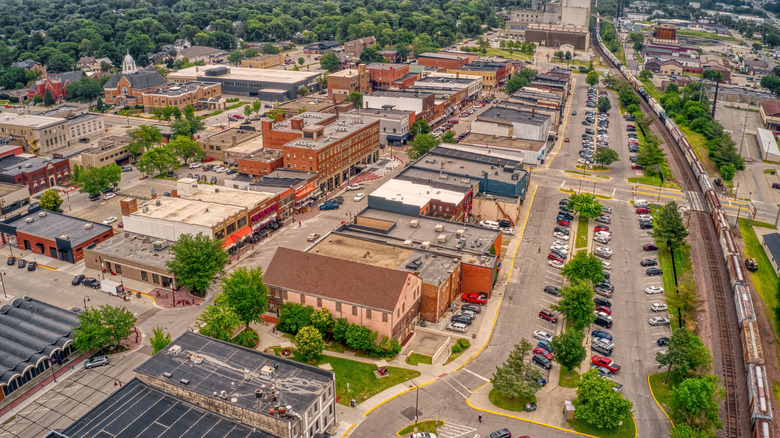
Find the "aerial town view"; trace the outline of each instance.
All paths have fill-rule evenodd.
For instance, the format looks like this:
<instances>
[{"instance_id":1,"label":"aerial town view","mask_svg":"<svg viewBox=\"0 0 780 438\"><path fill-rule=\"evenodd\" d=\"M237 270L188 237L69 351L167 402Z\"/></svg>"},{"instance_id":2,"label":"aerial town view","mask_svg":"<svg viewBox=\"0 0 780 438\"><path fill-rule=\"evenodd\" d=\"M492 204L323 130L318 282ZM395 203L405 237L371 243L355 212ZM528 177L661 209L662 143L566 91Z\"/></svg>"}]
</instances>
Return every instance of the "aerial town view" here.
<instances>
[{"instance_id":1,"label":"aerial town view","mask_svg":"<svg viewBox=\"0 0 780 438\"><path fill-rule=\"evenodd\" d=\"M780 438L780 260L780 0L376 0L0 0L0 260L0 438L348 438L709 438Z\"/></svg>"}]
</instances>

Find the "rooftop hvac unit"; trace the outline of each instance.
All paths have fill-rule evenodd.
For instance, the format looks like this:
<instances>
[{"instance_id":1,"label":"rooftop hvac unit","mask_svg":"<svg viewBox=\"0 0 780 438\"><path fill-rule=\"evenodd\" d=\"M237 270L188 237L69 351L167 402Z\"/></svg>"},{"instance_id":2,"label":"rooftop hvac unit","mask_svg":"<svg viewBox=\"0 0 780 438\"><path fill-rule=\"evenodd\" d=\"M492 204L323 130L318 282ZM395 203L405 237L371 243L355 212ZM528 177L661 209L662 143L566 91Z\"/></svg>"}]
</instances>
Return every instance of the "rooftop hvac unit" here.
<instances>
[{"instance_id":1,"label":"rooftop hvac unit","mask_svg":"<svg viewBox=\"0 0 780 438\"><path fill-rule=\"evenodd\" d=\"M155 205L158 206L162 205L161 204L161 200L159 199L158 199L155 201Z\"/></svg>"},{"instance_id":2,"label":"rooftop hvac unit","mask_svg":"<svg viewBox=\"0 0 780 438\"><path fill-rule=\"evenodd\" d=\"M421 248L424 249L429 249L430 247L430 242L428 241L424 241L423 243L422 241Z\"/></svg>"},{"instance_id":3,"label":"rooftop hvac unit","mask_svg":"<svg viewBox=\"0 0 780 438\"><path fill-rule=\"evenodd\" d=\"M244 380L248 381L251 380L251 375L250 370L245 368L243 372L243 376Z\"/></svg>"},{"instance_id":4,"label":"rooftop hvac unit","mask_svg":"<svg viewBox=\"0 0 780 438\"><path fill-rule=\"evenodd\" d=\"M204 361L204 357L203 355L191 353L190 355L189 353L188 359L192 362L196 364L200 364Z\"/></svg>"},{"instance_id":5,"label":"rooftop hvac unit","mask_svg":"<svg viewBox=\"0 0 780 438\"><path fill-rule=\"evenodd\" d=\"M444 225L442 224L437 224L435 227L435 231L438 232L439 232L443 231Z\"/></svg>"},{"instance_id":6,"label":"rooftop hvac unit","mask_svg":"<svg viewBox=\"0 0 780 438\"><path fill-rule=\"evenodd\" d=\"M174 357L176 357L180 355L182 349L181 346L177 345L173 345L169 350L169 354Z\"/></svg>"},{"instance_id":7,"label":"rooftop hvac unit","mask_svg":"<svg viewBox=\"0 0 780 438\"><path fill-rule=\"evenodd\" d=\"M161 251L169 247L169 242L166 240L159 240L153 242L153 247L155 251Z\"/></svg>"},{"instance_id":8,"label":"rooftop hvac unit","mask_svg":"<svg viewBox=\"0 0 780 438\"><path fill-rule=\"evenodd\" d=\"M446 242L448 238L448 234L444 233L440 234L437 239L438 241L438 242L442 243Z\"/></svg>"},{"instance_id":9,"label":"rooftop hvac unit","mask_svg":"<svg viewBox=\"0 0 780 438\"><path fill-rule=\"evenodd\" d=\"M91 223L86 223L84 226L85 229L91 229L93 228L93 224Z\"/></svg>"},{"instance_id":10,"label":"rooftop hvac unit","mask_svg":"<svg viewBox=\"0 0 780 438\"><path fill-rule=\"evenodd\" d=\"M459 238L459 239L463 237L465 233L465 229L460 229L456 231L456 237Z\"/></svg>"},{"instance_id":11,"label":"rooftop hvac unit","mask_svg":"<svg viewBox=\"0 0 780 438\"><path fill-rule=\"evenodd\" d=\"M411 246L413 244L413 240L411 239L406 239L403 243L403 245L407 246Z\"/></svg>"},{"instance_id":12,"label":"rooftop hvac unit","mask_svg":"<svg viewBox=\"0 0 780 438\"><path fill-rule=\"evenodd\" d=\"M511 175L511 179L513 180L518 181L520 177L519 173L516 172Z\"/></svg>"},{"instance_id":13,"label":"rooftop hvac unit","mask_svg":"<svg viewBox=\"0 0 780 438\"><path fill-rule=\"evenodd\" d=\"M268 377L272 375L275 370L275 368L271 366L267 365L264 365L260 370L261 376L265 376Z\"/></svg>"},{"instance_id":14,"label":"rooftop hvac unit","mask_svg":"<svg viewBox=\"0 0 780 438\"><path fill-rule=\"evenodd\" d=\"M25 219L26 224L27 223L31 223L34 222L34 218L33 217L29 217Z\"/></svg>"},{"instance_id":15,"label":"rooftop hvac unit","mask_svg":"<svg viewBox=\"0 0 780 438\"><path fill-rule=\"evenodd\" d=\"M143 206L142 208L142 212L145 213L149 212L148 211L148 206Z\"/></svg>"},{"instance_id":16,"label":"rooftop hvac unit","mask_svg":"<svg viewBox=\"0 0 780 438\"><path fill-rule=\"evenodd\" d=\"M43 217L47 216L47 212L43 211L39 212L38 215L39 217Z\"/></svg>"},{"instance_id":17,"label":"rooftop hvac unit","mask_svg":"<svg viewBox=\"0 0 780 438\"><path fill-rule=\"evenodd\" d=\"M417 219L411 219L409 225L413 228L417 228L419 225L419 220Z\"/></svg>"},{"instance_id":18,"label":"rooftop hvac unit","mask_svg":"<svg viewBox=\"0 0 780 438\"><path fill-rule=\"evenodd\" d=\"M64 240L69 240L69 236L68 234L64 234L60 236L59 235L59 239Z\"/></svg>"}]
</instances>

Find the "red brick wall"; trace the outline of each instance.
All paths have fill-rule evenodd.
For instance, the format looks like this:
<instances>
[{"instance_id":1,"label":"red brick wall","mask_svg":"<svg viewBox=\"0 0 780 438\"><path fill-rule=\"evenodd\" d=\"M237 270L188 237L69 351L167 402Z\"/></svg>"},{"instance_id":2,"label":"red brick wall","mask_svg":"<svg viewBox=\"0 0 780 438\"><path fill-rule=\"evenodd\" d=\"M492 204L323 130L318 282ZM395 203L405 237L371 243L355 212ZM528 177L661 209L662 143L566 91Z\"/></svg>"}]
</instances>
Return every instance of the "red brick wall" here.
<instances>
[{"instance_id":1,"label":"red brick wall","mask_svg":"<svg viewBox=\"0 0 780 438\"><path fill-rule=\"evenodd\" d=\"M257 176L263 175L272 173L276 168L283 167L283 157L279 157L277 160L266 162L243 158L238 160L239 172Z\"/></svg>"},{"instance_id":2,"label":"red brick wall","mask_svg":"<svg viewBox=\"0 0 780 438\"><path fill-rule=\"evenodd\" d=\"M409 66L406 64L399 64L398 66L394 66L387 69L375 69L373 68L369 69L370 75L370 79L376 88L390 88L392 82L400 78L409 73Z\"/></svg>"},{"instance_id":3,"label":"red brick wall","mask_svg":"<svg viewBox=\"0 0 780 438\"><path fill-rule=\"evenodd\" d=\"M468 293L485 292L491 294L493 273L491 268L465 264L463 264L463 268L462 283L461 287L462 293Z\"/></svg>"},{"instance_id":4,"label":"red brick wall","mask_svg":"<svg viewBox=\"0 0 780 438\"><path fill-rule=\"evenodd\" d=\"M44 255L48 257L52 257L50 250L52 247L56 252L56 241L18 231L17 232L17 245L21 248L25 248L25 241L29 242L30 248L29 250L36 254ZM95 241L90 241L73 248L74 261L77 262L83 259L84 255L82 250L93 243ZM113 229L112 229L97 238L98 242L101 242L113 236ZM45 247L42 252L36 244L41 244Z\"/></svg>"},{"instance_id":5,"label":"red brick wall","mask_svg":"<svg viewBox=\"0 0 780 438\"><path fill-rule=\"evenodd\" d=\"M456 69L470 62L468 58L462 58L454 60L449 59L445 59L422 57L418 57L417 60L418 65L429 67L448 69Z\"/></svg>"}]
</instances>

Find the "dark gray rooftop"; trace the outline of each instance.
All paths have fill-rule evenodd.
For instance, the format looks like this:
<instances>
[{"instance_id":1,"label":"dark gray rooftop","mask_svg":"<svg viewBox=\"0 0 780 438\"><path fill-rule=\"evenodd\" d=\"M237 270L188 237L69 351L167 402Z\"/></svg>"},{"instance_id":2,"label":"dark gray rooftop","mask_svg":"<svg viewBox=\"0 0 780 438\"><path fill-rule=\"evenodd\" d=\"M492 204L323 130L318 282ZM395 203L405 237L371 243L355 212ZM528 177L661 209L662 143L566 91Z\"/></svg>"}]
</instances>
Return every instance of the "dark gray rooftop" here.
<instances>
[{"instance_id":1,"label":"dark gray rooftop","mask_svg":"<svg viewBox=\"0 0 780 438\"><path fill-rule=\"evenodd\" d=\"M419 92L411 91L387 90L378 90L368 95L371 96L385 97L396 98L424 98L429 95L434 93Z\"/></svg>"},{"instance_id":2,"label":"dark gray rooftop","mask_svg":"<svg viewBox=\"0 0 780 438\"><path fill-rule=\"evenodd\" d=\"M126 77L131 84L131 88L138 89L152 88L161 86L166 84L167 80L155 70L140 70L136 72L128 74L118 74L109 79L104 86L104 89L116 89L122 76Z\"/></svg>"},{"instance_id":3,"label":"dark gray rooftop","mask_svg":"<svg viewBox=\"0 0 780 438\"><path fill-rule=\"evenodd\" d=\"M111 230L111 226L89 221L83 219L54 212L41 210L30 212L29 214L5 221L0 221L4 225L25 233L53 240L62 236L67 235L72 247L75 247L85 242L95 239ZM92 224L91 228L84 228L88 224ZM28 217L33 220L28 222ZM41 217L42 213L47 213Z\"/></svg>"},{"instance_id":4,"label":"dark gray rooftop","mask_svg":"<svg viewBox=\"0 0 780 438\"><path fill-rule=\"evenodd\" d=\"M780 265L780 233L772 233L770 234L764 235L763 240L764 238L765 245L768 249L771 254L772 258Z\"/></svg>"},{"instance_id":5,"label":"dark gray rooftop","mask_svg":"<svg viewBox=\"0 0 780 438\"><path fill-rule=\"evenodd\" d=\"M210 397L225 391L227 401L242 408L268 415L269 409L279 404L290 405L295 412L305 412L329 386L335 377L332 372L246 348L191 332L186 332L168 346L137 368L136 373L176 385L203 396ZM273 386L279 395L279 402L272 402L270 395ZM188 359L190 354L202 356L202 362L198 364ZM264 370L276 364L278 368L267 377ZM169 351L176 346L181 347L181 352L175 357ZM256 390L267 395L262 398L256 396ZM245 369L249 372L250 380L245 380ZM190 382L186 385L180 383L182 378ZM164 377L163 373L171 373L171 378Z\"/></svg>"},{"instance_id":6,"label":"dark gray rooftop","mask_svg":"<svg viewBox=\"0 0 780 438\"><path fill-rule=\"evenodd\" d=\"M146 385L138 379L133 379L65 430L50 433L47 437L89 438L96 437L178 438L183 437L244 438L275 438L275 436L221 415L168 394Z\"/></svg>"},{"instance_id":7,"label":"dark gray rooftop","mask_svg":"<svg viewBox=\"0 0 780 438\"><path fill-rule=\"evenodd\" d=\"M546 114L534 113L530 111L523 111L513 108L491 106L477 117L477 120L486 120L499 123L504 123L508 122L515 123L520 123L530 125L541 126L550 121L550 116Z\"/></svg>"},{"instance_id":8,"label":"dark gray rooftop","mask_svg":"<svg viewBox=\"0 0 780 438\"><path fill-rule=\"evenodd\" d=\"M474 61L459 68L459 70L476 71L497 71L502 68L506 67L507 63L505 62L475 61Z\"/></svg>"},{"instance_id":9,"label":"dark gray rooftop","mask_svg":"<svg viewBox=\"0 0 780 438\"><path fill-rule=\"evenodd\" d=\"M15 379L22 376L28 370L35 367L73 342L71 335L73 328L79 325L79 321L75 313L66 310L28 297L14 299L10 304L0 306L0 386L5 386Z\"/></svg>"},{"instance_id":10,"label":"dark gray rooftop","mask_svg":"<svg viewBox=\"0 0 780 438\"><path fill-rule=\"evenodd\" d=\"M44 158L36 157L27 159L14 156L13 158L8 156L0 160L0 171L5 174L10 175L16 175L27 172L34 172L45 167L50 163L58 164L68 159L62 158Z\"/></svg>"},{"instance_id":11,"label":"dark gray rooftop","mask_svg":"<svg viewBox=\"0 0 780 438\"><path fill-rule=\"evenodd\" d=\"M105 257L116 258L138 264L142 265L153 266L158 268L167 270L166 263L175 257L170 251L170 246L158 251L153 248L153 242L164 239L159 239L148 236L126 232L121 233L123 234L118 234L109 239L99 243L92 250Z\"/></svg>"}]
</instances>

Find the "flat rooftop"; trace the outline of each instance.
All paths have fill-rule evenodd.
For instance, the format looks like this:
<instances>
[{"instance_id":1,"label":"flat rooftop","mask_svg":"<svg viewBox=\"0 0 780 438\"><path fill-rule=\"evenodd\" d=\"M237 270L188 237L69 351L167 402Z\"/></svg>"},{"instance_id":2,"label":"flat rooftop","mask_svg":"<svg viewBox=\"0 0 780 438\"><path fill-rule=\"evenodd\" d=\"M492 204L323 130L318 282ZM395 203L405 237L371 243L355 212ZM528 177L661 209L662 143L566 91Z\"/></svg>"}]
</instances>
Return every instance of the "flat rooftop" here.
<instances>
[{"instance_id":1,"label":"flat rooftop","mask_svg":"<svg viewBox=\"0 0 780 438\"><path fill-rule=\"evenodd\" d=\"M400 180L411 181L420 184L428 185L433 188L466 193L478 185L479 178L459 178L440 173L441 168L437 168L432 164L430 168L426 167L416 167L412 165L401 171L395 178Z\"/></svg>"},{"instance_id":2,"label":"flat rooftop","mask_svg":"<svg viewBox=\"0 0 780 438\"><path fill-rule=\"evenodd\" d=\"M482 76L473 76L466 75L458 77L448 77L430 76L420 79L415 82L415 85L420 85L433 88L438 87L449 87L456 86L460 89L475 82L480 80Z\"/></svg>"},{"instance_id":3,"label":"flat rooftop","mask_svg":"<svg viewBox=\"0 0 780 438\"><path fill-rule=\"evenodd\" d=\"M263 149L263 142L262 135L260 135L249 139L241 143L236 146L223 151L223 152L251 154L259 150Z\"/></svg>"},{"instance_id":4,"label":"flat rooftop","mask_svg":"<svg viewBox=\"0 0 780 438\"><path fill-rule=\"evenodd\" d=\"M10 194L24 189L28 187L24 185L18 185L4 182L0 182L0 197Z\"/></svg>"},{"instance_id":5,"label":"flat rooftop","mask_svg":"<svg viewBox=\"0 0 780 438\"><path fill-rule=\"evenodd\" d=\"M222 80L226 79L275 83L286 84L295 84L304 81L312 81L318 77L321 73L299 71L246 68L230 66L227 73L216 76L207 76L205 73L213 68L220 68L217 66L195 66L169 73L168 80L196 77L205 81L218 79Z\"/></svg>"},{"instance_id":6,"label":"flat rooftop","mask_svg":"<svg viewBox=\"0 0 780 438\"><path fill-rule=\"evenodd\" d=\"M103 117L102 115L87 113L88 114L83 114L66 118L68 124L73 124L85 122L87 121L99 119Z\"/></svg>"},{"instance_id":7,"label":"flat rooftop","mask_svg":"<svg viewBox=\"0 0 780 438\"><path fill-rule=\"evenodd\" d=\"M92 250L106 257L112 257L162 269L168 270L166 263L174 258L169 247L159 251L154 250L153 246L153 242L164 240L144 235L126 232L122 232L96 245Z\"/></svg>"},{"instance_id":8,"label":"flat rooftop","mask_svg":"<svg viewBox=\"0 0 780 438\"><path fill-rule=\"evenodd\" d=\"M156 389L134 378L62 432L53 432L47 436L51 438L68 437L68 438L119 437L129 436L136 437L147 437L174 438L185 437L236 438L277 438L272 435L245 424Z\"/></svg>"},{"instance_id":9,"label":"flat rooftop","mask_svg":"<svg viewBox=\"0 0 780 438\"><path fill-rule=\"evenodd\" d=\"M426 52L417 56L417 58L433 58L445 60L461 60L468 58L465 56L458 56L445 54L441 53Z\"/></svg>"},{"instance_id":10,"label":"flat rooftop","mask_svg":"<svg viewBox=\"0 0 780 438\"><path fill-rule=\"evenodd\" d=\"M412 91L386 90L380 90L372 93L367 96L383 97L396 98L409 98L422 99L433 93L419 93Z\"/></svg>"},{"instance_id":11,"label":"flat rooftop","mask_svg":"<svg viewBox=\"0 0 780 438\"><path fill-rule=\"evenodd\" d=\"M529 151L540 151L547 142L518 139L514 139L507 137L496 137L492 135L471 133L461 140L459 144L470 144L480 146L494 146Z\"/></svg>"},{"instance_id":12,"label":"flat rooftop","mask_svg":"<svg viewBox=\"0 0 780 438\"><path fill-rule=\"evenodd\" d=\"M290 146L306 148L314 150L322 149L344 138L351 136L356 132L366 128L370 125L379 122L375 121L364 120L358 117L353 117L342 115L335 120L334 114L305 112L284 121L274 123L273 130L278 130L296 132L300 132L291 128L291 120L300 118L304 120L304 129L313 125L318 125L324 128L323 135L316 139L306 138L302 138L286 143L285 146ZM334 122L323 125L319 123L329 118L334 118Z\"/></svg>"},{"instance_id":13,"label":"flat rooftop","mask_svg":"<svg viewBox=\"0 0 780 438\"><path fill-rule=\"evenodd\" d=\"M186 194L179 192L179 196L184 199L201 201L205 203L217 204L235 206L251 210L275 196L273 194L255 191L241 190L225 187L206 185L198 185L199 191L192 194ZM194 178L189 180L194 182Z\"/></svg>"},{"instance_id":14,"label":"flat rooftop","mask_svg":"<svg viewBox=\"0 0 780 438\"><path fill-rule=\"evenodd\" d=\"M65 158L41 158L39 157L27 158L20 156L7 156L0 159L0 168L4 174L15 175L27 172L32 172L45 168L49 163L58 164L68 159Z\"/></svg>"},{"instance_id":15,"label":"flat rooftop","mask_svg":"<svg viewBox=\"0 0 780 438\"><path fill-rule=\"evenodd\" d=\"M507 63L501 62L474 61L463 66L458 68L458 70L471 71L496 71L507 66Z\"/></svg>"},{"instance_id":16,"label":"flat rooftop","mask_svg":"<svg viewBox=\"0 0 780 438\"><path fill-rule=\"evenodd\" d=\"M437 257L432 257L429 251L405 247L401 245L390 245L367 238L343 233L336 231L328 235L307 251L314 252L320 255L338 258L379 267L415 273L421 277L425 283L439 285L449 277L449 270L457 266L461 257L437 254ZM413 267L406 267L412 262L419 259L421 264L413 264Z\"/></svg>"},{"instance_id":17,"label":"flat rooftop","mask_svg":"<svg viewBox=\"0 0 780 438\"><path fill-rule=\"evenodd\" d=\"M59 237L66 235L74 248L79 245L97 238L105 233L109 232L112 228L111 226L93 222L59 213L48 211L38 210L9 221L3 221L2 223L14 228L18 231L52 240ZM32 219L32 222L27 222L28 217ZM91 225L91 228L85 228L85 225Z\"/></svg>"},{"instance_id":18,"label":"flat rooftop","mask_svg":"<svg viewBox=\"0 0 780 438\"><path fill-rule=\"evenodd\" d=\"M456 205L463 201L468 191L457 191L449 189L435 188L431 191L431 186L427 182L423 183L418 183L413 181L398 179L391 179L380 186L368 195L370 203L371 198L381 198L420 208L426 205L432 200L436 200Z\"/></svg>"},{"instance_id":19,"label":"flat rooftop","mask_svg":"<svg viewBox=\"0 0 780 438\"><path fill-rule=\"evenodd\" d=\"M401 68L408 67L408 64L398 63L375 62L367 64L366 69L386 70L397 69Z\"/></svg>"},{"instance_id":20,"label":"flat rooftop","mask_svg":"<svg viewBox=\"0 0 780 438\"><path fill-rule=\"evenodd\" d=\"M284 111L287 113L298 113L300 110L305 108L307 112L320 112L324 110L332 109L334 107L334 103L325 98L321 99L316 96L308 96L299 98L285 102L275 107Z\"/></svg>"},{"instance_id":21,"label":"flat rooftop","mask_svg":"<svg viewBox=\"0 0 780 438\"><path fill-rule=\"evenodd\" d=\"M502 166L508 163L515 164L524 162L525 153L517 149L493 148L488 149L486 146L479 146L459 143L457 144L441 144L436 148L436 152L455 155L463 157L479 157L496 166Z\"/></svg>"},{"instance_id":22,"label":"flat rooftop","mask_svg":"<svg viewBox=\"0 0 780 438\"><path fill-rule=\"evenodd\" d=\"M174 97L183 95L188 93L195 92L199 88L203 88L215 86L220 84L215 82L195 81L187 82L187 83L171 85L166 89L160 90L155 92L145 93L150 95Z\"/></svg>"},{"instance_id":23,"label":"flat rooftop","mask_svg":"<svg viewBox=\"0 0 780 438\"><path fill-rule=\"evenodd\" d=\"M354 77L359 75L360 73L358 69L344 69L346 70L341 70L333 73L329 73L327 77Z\"/></svg>"},{"instance_id":24,"label":"flat rooftop","mask_svg":"<svg viewBox=\"0 0 780 438\"><path fill-rule=\"evenodd\" d=\"M202 144L223 145L229 145L226 147L222 147L223 151L231 147L234 135L236 138L236 145L240 144L253 138L260 136L262 132L253 130L243 129L239 127L235 127L220 131L201 131L202 133L198 142Z\"/></svg>"},{"instance_id":25,"label":"flat rooftop","mask_svg":"<svg viewBox=\"0 0 780 438\"><path fill-rule=\"evenodd\" d=\"M8 124L36 129L40 129L58 125L68 122L65 118L45 116L35 115L20 115L9 112L3 112L0 118L0 124Z\"/></svg>"},{"instance_id":26,"label":"flat rooftop","mask_svg":"<svg viewBox=\"0 0 780 438\"><path fill-rule=\"evenodd\" d=\"M283 151L278 149L273 149L263 148L252 152L241 159L252 160L262 162L270 162L275 161L283 157ZM228 150L233 151L234 147ZM254 141L252 139L249 143ZM240 145L235 148L241 147Z\"/></svg>"},{"instance_id":27,"label":"flat rooftop","mask_svg":"<svg viewBox=\"0 0 780 438\"><path fill-rule=\"evenodd\" d=\"M135 369L135 373L170 384L180 386L182 390L210 398L216 393L226 392L228 401L235 406L268 416L269 409L280 403L271 400L271 388L275 388L282 404L290 406L292 411L303 413L323 394L334 379L333 372L247 348L191 332L185 332L165 348ZM202 357L202 363L195 363L189 359L190 354ZM176 357L168 353L176 345L182 350ZM180 384L181 378L189 381L188 385ZM277 368L269 374L264 371L269 368L273 370L275 364ZM265 397L257 397L256 392L264 393ZM164 377L163 373L171 373L171 378ZM248 370L249 380L245 379L245 370ZM290 417L290 421L297 421L297 417Z\"/></svg>"},{"instance_id":28,"label":"flat rooftop","mask_svg":"<svg viewBox=\"0 0 780 438\"><path fill-rule=\"evenodd\" d=\"M401 120L405 118L408 119L410 115L414 114L416 112L409 110L387 109L377 109L372 108L368 109L354 109L345 114L356 117L360 116L372 118L383 119Z\"/></svg>"},{"instance_id":29,"label":"flat rooftop","mask_svg":"<svg viewBox=\"0 0 780 438\"><path fill-rule=\"evenodd\" d=\"M211 227L215 224L223 221L239 213L244 209L236 206L220 204L212 204L205 202L174 197L158 197L157 199L148 201L138 206L138 210L132 213L131 216L145 217L152 219L183 223L200 226Z\"/></svg>"},{"instance_id":30,"label":"flat rooftop","mask_svg":"<svg viewBox=\"0 0 780 438\"><path fill-rule=\"evenodd\" d=\"M530 111L524 111L514 108L491 106L476 118L480 121L487 121L504 124L511 123L517 123L537 126L541 126L550 121L550 116L546 114L541 114Z\"/></svg>"},{"instance_id":31,"label":"flat rooftop","mask_svg":"<svg viewBox=\"0 0 780 438\"><path fill-rule=\"evenodd\" d=\"M476 156L482 156L482 154L468 151L440 148L434 148L424 157L411 164L411 168L426 169L435 174L447 173L468 176L469 180L480 180L486 172L489 174L488 179L497 180L512 184L517 181L511 179L512 174L520 167L522 161L489 157L492 161L477 161L472 158ZM444 181L454 179L453 184L457 182L459 178L451 177Z\"/></svg>"}]
</instances>

